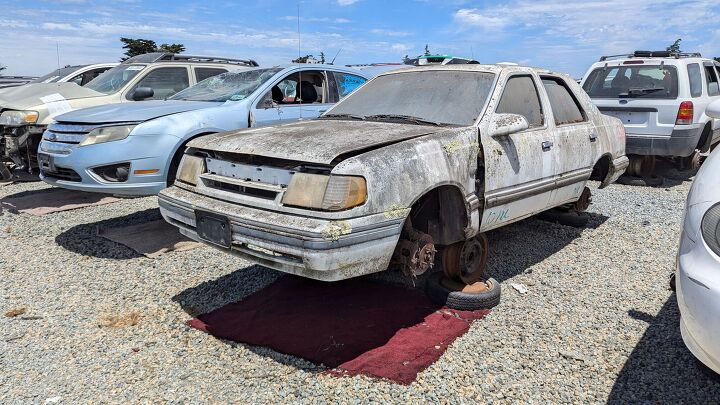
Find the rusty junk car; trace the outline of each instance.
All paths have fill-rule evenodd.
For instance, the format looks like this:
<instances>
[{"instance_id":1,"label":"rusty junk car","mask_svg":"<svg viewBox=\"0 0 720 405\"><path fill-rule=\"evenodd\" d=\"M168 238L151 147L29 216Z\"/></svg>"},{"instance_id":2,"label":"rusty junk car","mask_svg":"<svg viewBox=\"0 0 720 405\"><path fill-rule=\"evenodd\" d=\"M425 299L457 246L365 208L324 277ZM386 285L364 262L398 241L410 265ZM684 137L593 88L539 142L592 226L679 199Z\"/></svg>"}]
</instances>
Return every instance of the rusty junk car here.
<instances>
[{"instance_id":1,"label":"rusty junk car","mask_svg":"<svg viewBox=\"0 0 720 405\"><path fill-rule=\"evenodd\" d=\"M381 74L315 120L258 129L232 131L198 138L188 145L173 186L161 192L159 200L162 216L187 236L277 270L320 280L334 281L385 270L393 261L412 277L433 268L436 255L445 275L429 278L447 292L481 292L498 287L483 276L488 246L485 232L561 205L581 212L588 207L590 194L587 180L597 180L603 188L618 178L627 166L624 126L618 119L602 115L579 85L566 75L529 67L474 64L420 67Z\"/></svg>"}]
</instances>

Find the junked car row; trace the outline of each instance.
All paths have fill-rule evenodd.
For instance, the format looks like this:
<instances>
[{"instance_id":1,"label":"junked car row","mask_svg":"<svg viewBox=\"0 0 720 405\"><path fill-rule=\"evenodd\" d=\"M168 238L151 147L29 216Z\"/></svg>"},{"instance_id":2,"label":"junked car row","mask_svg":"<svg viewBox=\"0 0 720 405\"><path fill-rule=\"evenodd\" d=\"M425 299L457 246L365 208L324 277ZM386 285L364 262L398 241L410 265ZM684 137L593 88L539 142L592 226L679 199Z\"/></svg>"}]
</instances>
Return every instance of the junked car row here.
<instances>
[{"instance_id":1,"label":"junked car row","mask_svg":"<svg viewBox=\"0 0 720 405\"><path fill-rule=\"evenodd\" d=\"M471 309L498 305L500 286L484 272L489 250L486 232L553 208L581 213L591 204L588 181L595 180L602 189L615 181L628 169L638 175L646 172L652 161L642 156L673 156L685 167L697 167L720 137L720 117L707 105L720 96L717 64L696 54L637 52L627 55L604 57L589 69L580 85L565 74L507 63L487 65L468 60L461 63L425 60L417 66L384 67L382 73L331 65L301 64L264 68L251 61L155 54L129 59L81 87L74 83L73 92L98 94L40 99L41 105L1 103L0 127L4 132L3 155L11 168L38 169L44 182L69 189L136 196L158 194L162 217L185 235L220 250L289 273L329 282L399 267L409 278L421 275L439 264L442 270L430 277L426 290L433 299L456 308ZM699 307L691 297L695 283L710 288L716 280L686 276L681 255L679 272L683 316ZM709 200L702 197L687 208L694 230L684 230L682 254L700 240L697 224ZM689 321L682 325L688 346L704 362L717 365L716 354L695 349L709 340ZM704 234L717 236L714 205L702 221ZM151 80L153 72L173 68L183 80L166 76ZM710 251L705 256L717 260L717 252L709 241ZM107 103L146 100L141 103Z\"/></svg>"}]
</instances>

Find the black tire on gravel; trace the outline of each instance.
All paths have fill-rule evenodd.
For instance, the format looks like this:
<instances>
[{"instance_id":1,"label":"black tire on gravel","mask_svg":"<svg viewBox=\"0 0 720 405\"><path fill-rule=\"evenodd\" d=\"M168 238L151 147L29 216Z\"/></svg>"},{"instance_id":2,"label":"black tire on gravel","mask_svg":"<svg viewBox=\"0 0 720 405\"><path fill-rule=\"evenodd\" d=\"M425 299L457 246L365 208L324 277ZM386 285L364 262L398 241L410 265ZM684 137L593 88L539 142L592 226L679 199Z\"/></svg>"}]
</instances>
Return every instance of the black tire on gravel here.
<instances>
[{"instance_id":1,"label":"black tire on gravel","mask_svg":"<svg viewBox=\"0 0 720 405\"><path fill-rule=\"evenodd\" d=\"M429 276L426 285L426 293L432 301L438 304L445 305L450 308L460 310L468 310L489 309L497 306L500 302L501 290L499 282L492 278L488 278L487 282L491 285L491 289L482 293L467 293L450 289L444 286L441 282L443 276L442 271Z\"/></svg>"}]
</instances>

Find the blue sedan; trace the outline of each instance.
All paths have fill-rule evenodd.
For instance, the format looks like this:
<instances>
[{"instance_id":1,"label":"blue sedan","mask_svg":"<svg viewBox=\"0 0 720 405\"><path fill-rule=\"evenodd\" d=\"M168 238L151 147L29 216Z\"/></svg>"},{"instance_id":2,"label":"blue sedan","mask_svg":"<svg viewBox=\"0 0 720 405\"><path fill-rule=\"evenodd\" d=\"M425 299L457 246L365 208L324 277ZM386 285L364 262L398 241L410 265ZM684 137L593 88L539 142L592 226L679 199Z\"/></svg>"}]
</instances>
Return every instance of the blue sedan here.
<instances>
[{"instance_id":1,"label":"blue sedan","mask_svg":"<svg viewBox=\"0 0 720 405\"><path fill-rule=\"evenodd\" d=\"M330 65L290 65L284 67L254 68L217 75L179 92L167 100L105 105L70 112L57 117L44 134L38 152L38 161L42 180L54 186L77 190L135 196L154 195L173 182L186 143L199 136L236 129L288 123L303 119L314 119L369 79L368 74L358 70Z\"/></svg>"}]
</instances>

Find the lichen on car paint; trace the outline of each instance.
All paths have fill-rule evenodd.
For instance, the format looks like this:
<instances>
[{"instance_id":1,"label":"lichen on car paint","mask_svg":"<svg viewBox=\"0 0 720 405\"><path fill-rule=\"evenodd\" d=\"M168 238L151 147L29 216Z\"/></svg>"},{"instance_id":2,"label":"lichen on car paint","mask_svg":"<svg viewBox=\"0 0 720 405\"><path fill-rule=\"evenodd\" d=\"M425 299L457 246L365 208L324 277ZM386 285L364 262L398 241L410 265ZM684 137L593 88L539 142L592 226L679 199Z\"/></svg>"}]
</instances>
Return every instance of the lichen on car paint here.
<instances>
[{"instance_id":1,"label":"lichen on car paint","mask_svg":"<svg viewBox=\"0 0 720 405\"><path fill-rule=\"evenodd\" d=\"M325 229L322 232L323 237L330 240L337 241L340 237L340 236L349 234L353 229L347 221L334 221L329 223Z\"/></svg>"},{"instance_id":2,"label":"lichen on car paint","mask_svg":"<svg viewBox=\"0 0 720 405\"><path fill-rule=\"evenodd\" d=\"M385 212L384 216L390 219L398 218L402 218L406 216L410 212L410 208L402 206L398 204L392 204L389 209Z\"/></svg>"}]
</instances>

